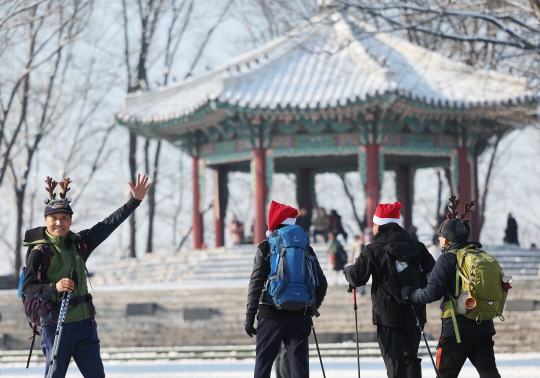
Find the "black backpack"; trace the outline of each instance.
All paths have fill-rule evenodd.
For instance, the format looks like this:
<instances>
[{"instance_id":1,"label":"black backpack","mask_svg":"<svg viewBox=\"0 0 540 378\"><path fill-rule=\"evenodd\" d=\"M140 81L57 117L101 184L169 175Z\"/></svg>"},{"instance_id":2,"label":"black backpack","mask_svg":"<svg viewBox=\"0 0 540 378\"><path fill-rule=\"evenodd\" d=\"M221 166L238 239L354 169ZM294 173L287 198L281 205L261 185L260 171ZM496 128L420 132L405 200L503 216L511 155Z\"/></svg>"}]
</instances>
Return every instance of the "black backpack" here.
<instances>
[{"instance_id":1,"label":"black backpack","mask_svg":"<svg viewBox=\"0 0 540 378\"><path fill-rule=\"evenodd\" d=\"M386 258L388 266L388 279L383 285L388 293L400 304L405 304L402 298L401 289L405 286L411 286L415 288L421 288L426 286L427 280L422 268L420 258L420 249L416 243L405 242L386 244L383 250L386 254Z\"/></svg>"},{"instance_id":2,"label":"black backpack","mask_svg":"<svg viewBox=\"0 0 540 378\"><path fill-rule=\"evenodd\" d=\"M40 325L41 321L40 316L40 309L47 303L38 298L28 297L22 292L22 287L27 267L25 266L22 270L19 283L18 292L18 296L21 298L25 312L29 325L33 332L34 336L42 334ZM49 245L44 243L40 243L35 245L30 246L27 251L25 261L25 265L27 265L30 252L37 246L38 246L41 251L41 260L40 267L38 271L38 279L41 283L51 262L52 252Z\"/></svg>"}]
</instances>

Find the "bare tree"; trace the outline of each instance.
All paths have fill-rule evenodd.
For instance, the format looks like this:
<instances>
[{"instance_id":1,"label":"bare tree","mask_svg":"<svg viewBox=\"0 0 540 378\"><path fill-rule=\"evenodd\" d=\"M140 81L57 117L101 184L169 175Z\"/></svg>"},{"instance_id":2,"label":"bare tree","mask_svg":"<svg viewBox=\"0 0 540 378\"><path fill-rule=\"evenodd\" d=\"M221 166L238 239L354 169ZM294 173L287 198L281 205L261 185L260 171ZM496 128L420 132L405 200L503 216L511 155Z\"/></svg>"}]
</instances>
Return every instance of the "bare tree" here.
<instances>
[{"instance_id":1,"label":"bare tree","mask_svg":"<svg viewBox=\"0 0 540 378\"><path fill-rule=\"evenodd\" d=\"M149 88L147 70L147 62L149 50L153 37L163 9L163 0L153 1L155 0L137 0L137 16L136 20L139 34L136 63L133 67L131 63L132 57L130 44L131 40L129 32L132 26L129 21L136 18L130 16L131 9L126 0L122 0L123 23L125 52L124 59L127 75L127 92L132 93L141 90L146 90ZM137 149L137 136L133 133L129 131L129 150L128 157L131 182L135 182L137 170L137 161L136 157ZM135 214L130 215L130 239L128 256L133 258L136 257L136 221ZM152 193L149 198L154 198Z\"/></svg>"},{"instance_id":2,"label":"bare tree","mask_svg":"<svg viewBox=\"0 0 540 378\"><path fill-rule=\"evenodd\" d=\"M349 201L351 208L352 209L354 218L360 231L362 234L364 230L366 225L365 217L361 219L356 208L354 196L349 188L349 185L346 179L346 177L344 173L339 173L341 174L338 174L342 182L344 189L346 195Z\"/></svg>"},{"instance_id":3,"label":"bare tree","mask_svg":"<svg viewBox=\"0 0 540 378\"><path fill-rule=\"evenodd\" d=\"M77 1L67 4L57 0L39 2L34 2L32 6L19 9L10 19L13 23L7 31L5 38L11 38L12 44L26 43L26 49L21 57L20 76L10 82L2 78L4 85L11 84L7 102L2 95L2 137L8 136L7 139L2 138L3 158L2 177L7 170L13 185L17 215L15 230L14 269L13 274L17 275L21 266L21 257L18 246L22 244L21 236L24 216L25 198L30 173L33 168L33 162L39 147L45 137L52 133L62 115L62 110L74 99L62 96L68 84L66 80L71 62L70 48L84 29L91 8L87 2Z\"/></svg>"}]
</instances>

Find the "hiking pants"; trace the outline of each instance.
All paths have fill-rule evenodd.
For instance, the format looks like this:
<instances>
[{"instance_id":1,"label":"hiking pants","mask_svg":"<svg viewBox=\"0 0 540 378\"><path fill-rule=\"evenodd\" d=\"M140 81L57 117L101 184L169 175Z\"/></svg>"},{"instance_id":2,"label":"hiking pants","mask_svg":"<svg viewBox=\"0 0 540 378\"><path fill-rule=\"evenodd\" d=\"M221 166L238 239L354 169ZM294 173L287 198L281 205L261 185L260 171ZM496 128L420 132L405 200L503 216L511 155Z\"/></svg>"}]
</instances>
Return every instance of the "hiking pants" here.
<instances>
[{"instance_id":1,"label":"hiking pants","mask_svg":"<svg viewBox=\"0 0 540 378\"><path fill-rule=\"evenodd\" d=\"M104 369L100 354L100 348L96 323L90 319L74 322L64 324L57 355L56 363L54 365L53 378L61 378L65 377L72 356L75 362L78 367L81 374L86 378L101 378L105 377ZM50 358L52 358L53 348L57 324L52 324L43 328L41 344L41 348L46 358L46 364L45 377L47 377L49 366Z\"/></svg>"},{"instance_id":2,"label":"hiking pants","mask_svg":"<svg viewBox=\"0 0 540 378\"><path fill-rule=\"evenodd\" d=\"M256 345L256 357L254 375L255 378L269 378L271 374L273 364L278 354L282 341L287 349L287 356L291 374L291 378L309 378L309 349L308 338L311 331L311 316L302 314L304 312L292 312L278 311L274 317L266 318L259 318L257 326Z\"/></svg>"},{"instance_id":3,"label":"hiking pants","mask_svg":"<svg viewBox=\"0 0 540 378\"><path fill-rule=\"evenodd\" d=\"M421 378L421 359L417 357L421 334L419 327L409 328L401 328L389 327L377 325L377 337L382 356L384 360L387 371L388 378Z\"/></svg>"},{"instance_id":4,"label":"hiking pants","mask_svg":"<svg viewBox=\"0 0 540 378\"><path fill-rule=\"evenodd\" d=\"M479 374L480 378L500 378L496 365L494 353L494 342L490 333L485 335L467 336L461 336L461 343L458 344L455 337L440 337L436 355L438 369L441 378L454 378L458 376L467 358L468 358Z\"/></svg>"}]
</instances>

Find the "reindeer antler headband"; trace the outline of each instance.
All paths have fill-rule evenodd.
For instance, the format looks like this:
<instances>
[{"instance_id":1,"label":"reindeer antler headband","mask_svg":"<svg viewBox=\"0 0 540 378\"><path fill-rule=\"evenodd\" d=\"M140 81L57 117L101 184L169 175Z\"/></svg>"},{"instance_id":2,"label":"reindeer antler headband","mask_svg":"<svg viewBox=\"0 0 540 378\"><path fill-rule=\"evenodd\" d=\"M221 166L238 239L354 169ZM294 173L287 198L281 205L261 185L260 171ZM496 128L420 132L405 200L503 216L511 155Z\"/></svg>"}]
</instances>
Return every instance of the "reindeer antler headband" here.
<instances>
[{"instance_id":1,"label":"reindeer antler headband","mask_svg":"<svg viewBox=\"0 0 540 378\"><path fill-rule=\"evenodd\" d=\"M54 191L58 183L51 178L48 175L45 181L47 185L46 190L49 194L49 198L44 198L44 204L48 204L52 201L56 200L56 194ZM61 189L60 198L69 202L71 202L71 197L67 197L67 192L72 189L68 186L71 182L70 177L63 179L59 184Z\"/></svg>"},{"instance_id":2,"label":"reindeer antler headband","mask_svg":"<svg viewBox=\"0 0 540 378\"><path fill-rule=\"evenodd\" d=\"M458 218L458 212L459 214L458 207L461 201L454 195L453 195L449 198L450 202L449 208L452 212L447 213L447 219ZM466 217L467 215L472 212L472 208L476 205L476 201L475 200L471 200L471 201L465 203L464 210L464 212L460 214L459 218L460 218L468 222L470 221Z\"/></svg>"}]
</instances>

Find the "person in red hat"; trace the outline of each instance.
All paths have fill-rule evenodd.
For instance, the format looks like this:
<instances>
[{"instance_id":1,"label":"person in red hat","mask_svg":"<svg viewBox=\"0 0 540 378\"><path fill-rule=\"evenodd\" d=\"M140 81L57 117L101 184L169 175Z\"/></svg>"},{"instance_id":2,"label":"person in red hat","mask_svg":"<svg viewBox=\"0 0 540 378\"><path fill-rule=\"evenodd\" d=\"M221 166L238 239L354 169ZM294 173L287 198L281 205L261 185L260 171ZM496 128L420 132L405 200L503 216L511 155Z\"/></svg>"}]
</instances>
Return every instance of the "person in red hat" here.
<instances>
[{"instance_id":1,"label":"person in red hat","mask_svg":"<svg viewBox=\"0 0 540 378\"><path fill-rule=\"evenodd\" d=\"M347 266L344 271L345 277L351 286L356 287L365 285L371 276L372 280L371 292L373 324L377 326L377 336L379 345L387 370L388 377L402 377L413 378L421 377L421 360L417 355L421 334L420 330L416 324L416 317L410 305L404 303L401 297L401 288L395 285L394 272L400 272L411 266L409 272L414 266L421 285L425 285L427 281L427 276L434 266L435 262L423 243L412 240L410 234L400 226L400 211L403 205L399 202L379 204L373 217L373 241L363 249L354 264ZM425 305L421 305L416 308L416 313L422 326L426 323ZM402 266L401 260L410 261ZM400 260L395 259L398 255Z\"/></svg>"},{"instance_id":2,"label":"person in red hat","mask_svg":"<svg viewBox=\"0 0 540 378\"><path fill-rule=\"evenodd\" d=\"M254 378L270 378L272 366L278 354L281 344L285 344L292 377L309 377L309 351L308 338L311 331L311 317L318 314L318 310L326 294L327 286L327 281L314 252L307 240L307 235L295 222L299 212L292 207L272 201L270 206L268 218L268 230L266 234L273 243L279 233L287 230L279 230L286 227L299 233L297 238L306 240L306 250L314 260L316 275L318 279L318 284L315 288L315 303L299 310L286 310L268 300L267 290L271 268L271 245L268 239L259 244L256 252L248 290L248 297L246 313L245 330L250 337L256 334L256 358L254 374ZM257 328L253 327L257 316Z\"/></svg>"}]
</instances>

